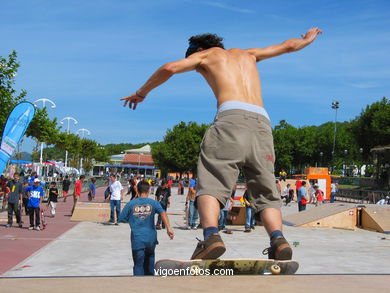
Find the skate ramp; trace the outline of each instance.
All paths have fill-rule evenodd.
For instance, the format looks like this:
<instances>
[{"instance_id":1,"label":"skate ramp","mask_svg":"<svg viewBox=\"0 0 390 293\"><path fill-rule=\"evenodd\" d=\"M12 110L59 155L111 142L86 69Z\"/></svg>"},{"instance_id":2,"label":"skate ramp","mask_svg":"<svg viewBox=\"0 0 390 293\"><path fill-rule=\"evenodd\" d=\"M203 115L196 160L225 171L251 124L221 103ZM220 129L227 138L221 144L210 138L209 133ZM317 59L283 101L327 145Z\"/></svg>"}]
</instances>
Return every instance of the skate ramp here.
<instances>
[{"instance_id":1,"label":"skate ramp","mask_svg":"<svg viewBox=\"0 0 390 293\"><path fill-rule=\"evenodd\" d=\"M390 206L367 206L362 210L361 219L361 225L363 229L371 230L379 232L384 233L390 234Z\"/></svg>"},{"instance_id":2,"label":"skate ramp","mask_svg":"<svg viewBox=\"0 0 390 293\"><path fill-rule=\"evenodd\" d=\"M286 216L283 220L283 224L290 226L301 227L310 227L331 228L350 229L352 230L356 228L357 224L357 207L352 204L325 204L310 209L305 211L293 214Z\"/></svg>"},{"instance_id":3,"label":"skate ramp","mask_svg":"<svg viewBox=\"0 0 390 293\"><path fill-rule=\"evenodd\" d=\"M80 221L93 222L107 222L110 217L110 203L105 203L85 202L77 202L74 212L71 218L71 221L77 221L82 222ZM121 203L121 209L123 209L125 203Z\"/></svg>"}]
</instances>

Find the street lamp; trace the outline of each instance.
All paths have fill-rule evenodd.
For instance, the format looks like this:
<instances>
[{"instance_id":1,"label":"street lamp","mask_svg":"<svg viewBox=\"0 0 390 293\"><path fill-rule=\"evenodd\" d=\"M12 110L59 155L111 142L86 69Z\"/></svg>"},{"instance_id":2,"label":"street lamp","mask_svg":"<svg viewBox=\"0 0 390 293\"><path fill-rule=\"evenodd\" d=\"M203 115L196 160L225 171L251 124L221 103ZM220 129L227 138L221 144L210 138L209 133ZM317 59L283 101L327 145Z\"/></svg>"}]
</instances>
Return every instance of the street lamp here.
<instances>
[{"instance_id":1,"label":"street lamp","mask_svg":"<svg viewBox=\"0 0 390 293\"><path fill-rule=\"evenodd\" d=\"M323 152L320 152L320 167L322 167L322 162Z\"/></svg>"},{"instance_id":2,"label":"street lamp","mask_svg":"<svg viewBox=\"0 0 390 293\"><path fill-rule=\"evenodd\" d=\"M78 123L78 122L75 118L71 117L70 118L69 116L64 118L59 122L62 124L64 124L64 120L67 120L67 129L66 133L69 134L70 132L69 133L70 127L70 121L73 121L74 125L77 125ZM67 166L68 152L66 149L65 160L65 169Z\"/></svg>"},{"instance_id":3,"label":"street lamp","mask_svg":"<svg viewBox=\"0 0 390 293\"><path fill-rule=\"evenodd\" d=\"M82 128L80 130L79 128L76 132L76 134L79 134L79 132L83 133L80 135L82 135L82 139L84 139L86 133L89 137L91 134L91 133L88 129ZM80 161L80 175L82 171L83 158L81 156Z\"/></svg>"},{"instance_id":4,"label":"street lamp","mask_svg":"<svg viewBox=\"0 0 390 293\"><path fill-rule=\"evenodd\" d=\"M37 107L36 103L41 102L42 102L44 109L46 106L46 102L50 103L52 109L56 108L56 104L51 100L46 98L40 98L42 99L38 99L32 103ZM41 142L40 149L40 164L44 163L43 162L43 146L44 142ZM40 171L40 166L38 168L38 173L37 171L38 175Z\"/></svg>"},{"instance_id":5,"label":"street lamp","mask_svg":"<svg viewBox=\"0 0 390 293\"><path fill-rule=\"evenodd\" d=\"M362 173L363 161L363 148L360 148L359 151L360 152L361 166L359 169L359 174L360 176L362 175L361 171Z\"/></svg>"},{"instance_id":6,"label":"street lamp","mask_svg":"<svg viewBox=\"0 0 390 293\"><path fill-rule=\"evenodd\" d=\"M346 171L347 167L346 162L346 157L348 153L348 150L344 150L344 177L346 175Z\"/></svg>"},{"instance_id":7,"label":"street lamp","mask_svg":"<svg viewBox=\"0 0 390 293\"><path fill-rule=\"evenodd\" d=\"M337 101L334 101L333 100L331 108L335 110L335 115L334 132L333 146L332 153L332 159L334 162L335 146L336 140L337 124L337 110L339 109L340 105L341 104Z\"/></svg>"},{"instance_id":8,"label":"street lamp","mask_svg":"<svg viewBox=\"0 0 390 293\"><path fill-rule=\"evenodd\" d=\"M86 133L89 137L91 134L91 133L88 129L82 128L80 130L79 128L76 132L76 134L79 134L79 132L82 132L82 139L86 138L85 137L85 135Z\"/></svg>"}]
</instances>

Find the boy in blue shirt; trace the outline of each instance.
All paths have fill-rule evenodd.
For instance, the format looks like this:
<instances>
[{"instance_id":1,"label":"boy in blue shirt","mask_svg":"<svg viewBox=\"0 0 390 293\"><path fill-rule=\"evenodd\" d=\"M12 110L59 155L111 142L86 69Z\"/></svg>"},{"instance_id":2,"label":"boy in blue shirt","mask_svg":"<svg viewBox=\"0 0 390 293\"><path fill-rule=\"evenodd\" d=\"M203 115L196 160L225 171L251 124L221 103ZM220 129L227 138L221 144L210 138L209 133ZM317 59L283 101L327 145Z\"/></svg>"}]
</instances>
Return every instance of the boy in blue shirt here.
<instances>
[{"instance_id":1,"label":"boy in blue shirt","mask_svg":"<svg viewBox=\"0 0 390 293\"><path fill-rule=\"evenodd\" d=\"M157 238L157 233L154 221L154 217L156 213L160 214L162 220L166 226L166 230L169 237L173 240L174 234L170 225L169 220L165 212L160 203L155 200L148 198L149 194L150 186L146 181L141 181L137 186L139 197L127 203L120 215L119 221L124 223L128 222L131 228L131 238L132 254L134 263L133 272L134 275L154 275L155 253L155 248L158 243Z\"/></svg>"},{"instance_id":2,"label":"boy in blue shirt","mask_svg":"<svg viewBox=\"0 0 390 293\"><path fill-rule=\"evenodd\" d=\"M42 201L42 199L44 196L44 191L42 187L40 185L40 180L37 178L35 178L32 186L29 187L28 191L29 197L29 201L27 205L28 209L29 209L30 225L29 230L35 229L33 230L40 230L39 224L40 226L40 209ZM34 214L35 216L35 227L34 224Z\"/></svg>"}]
</instances>

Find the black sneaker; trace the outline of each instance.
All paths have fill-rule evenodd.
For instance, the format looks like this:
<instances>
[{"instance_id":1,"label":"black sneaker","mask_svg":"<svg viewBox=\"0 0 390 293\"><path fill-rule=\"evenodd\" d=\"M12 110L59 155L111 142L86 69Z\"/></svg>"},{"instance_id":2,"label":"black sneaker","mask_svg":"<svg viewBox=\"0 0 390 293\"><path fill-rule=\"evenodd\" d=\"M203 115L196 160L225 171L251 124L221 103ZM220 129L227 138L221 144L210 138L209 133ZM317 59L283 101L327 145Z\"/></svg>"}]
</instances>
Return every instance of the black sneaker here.
<instances>
[{"instance_id":1,"label":"black sneaker","mask_svg":"<svg viewBox=\"0 0 390 293\"><path fill-rule=\"evenodd\" d=\"M249 227L245 227L245 228L244 232L248 233L251 232L251 228Z\"/></svg>"},{"instance_id":2,"label":"black sneaker","mask_svg":"<svg viewBox=\"0 0 390 293\"><path fill-rule=\"evenodd\" d=\"M279 237L274 238L272 242L271 243L271 247L264 249L262 253L264 255L268 254L268 258L270 259L281 260L291 260L292 258L292 250L289 244L283 236L279 236Z\"/></svg>"},{"instance_id":3,"label":"black sneaker","mask_svg":"<svg viewBox=\"0 0 390 293\"><path fill-rule=\"evenodd\" d=\"M195 250L191 258L192 259L216 259L220 257L226 250L225 246L219 234L217 233L216 233L211 235L208 239L204 241L198 240L199 241Z\"/></svg>"}]
</instances>

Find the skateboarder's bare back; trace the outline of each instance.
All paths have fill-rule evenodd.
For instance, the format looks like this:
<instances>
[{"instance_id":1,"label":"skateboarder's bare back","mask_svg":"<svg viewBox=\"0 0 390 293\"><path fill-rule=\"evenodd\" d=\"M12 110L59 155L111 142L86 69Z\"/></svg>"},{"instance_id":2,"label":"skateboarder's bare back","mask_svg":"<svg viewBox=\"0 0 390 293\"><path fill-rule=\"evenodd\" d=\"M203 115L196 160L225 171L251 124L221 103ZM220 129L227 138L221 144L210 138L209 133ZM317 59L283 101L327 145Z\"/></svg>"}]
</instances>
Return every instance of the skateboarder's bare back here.
<instances>
[{"instance_id":1,"label":"skateboarder's bare back","mask_svg":"<svg viewBox=\"0 0 390 293\"><path fill-rule=\"evenodd\" d=\"M230 195L240 170L243 170L247 179L249 198L256 212L260 214L262 222L271 239L271 246L266 250L269 258L280 259L291 259L292 251L282 232L282 219L280 209L280 198L275 189L274 164L275 159L271 127L268 115L263 106L259 74L257 69L256 62L290 52L299 50L310 44L322 30L313 27L300 39L290 39L280 44L264 48L236 49L225 50L221 38L215 35L208 34L191 37L189 41L189 47L186 53L186 58L166 64L159 68L136 93L121 99L132 109L136 109L138 103L142 102L150 91L165 82L175 74L196 70L204 77L212 89L217 100L218 113L214 122L205 134L198 163L197 205L203 229L204 241L199 242L191 259L204 259L217 258L225 252L225 247L218 231L218 220L220 208L224 206Z\"/></svg>"}]
</instances>

